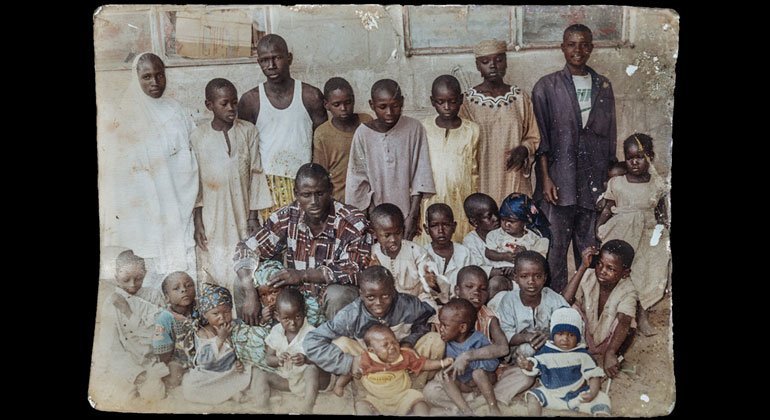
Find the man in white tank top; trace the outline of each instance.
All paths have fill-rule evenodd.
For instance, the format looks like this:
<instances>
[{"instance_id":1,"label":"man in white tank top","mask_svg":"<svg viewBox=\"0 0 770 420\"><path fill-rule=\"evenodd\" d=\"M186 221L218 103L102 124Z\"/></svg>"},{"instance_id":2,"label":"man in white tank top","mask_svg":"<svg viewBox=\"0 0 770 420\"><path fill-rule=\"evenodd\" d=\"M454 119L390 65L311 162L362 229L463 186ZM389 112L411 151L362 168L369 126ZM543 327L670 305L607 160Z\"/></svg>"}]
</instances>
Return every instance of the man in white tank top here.
<instances>
[{"instance_id":1,"label":"man in white tank top","mask_svg":"<svg viewBox=\"0 0 770 420\"><path fill-rule=\"evenodd\" d=\"M259 150L273 200L275 206L260 211L263 222L274 211L294 201L294 176L301 165L312 161L312 142L314 129L329 119L323 105L323 94L318 88L291 78L290 69L293 58L284 39L276 34L268 34L259 40L257 47L259 65L267 80L256 87L243 94L238 104L238 118L255 123L259 133Z\"/></svg>"}]
</instances>

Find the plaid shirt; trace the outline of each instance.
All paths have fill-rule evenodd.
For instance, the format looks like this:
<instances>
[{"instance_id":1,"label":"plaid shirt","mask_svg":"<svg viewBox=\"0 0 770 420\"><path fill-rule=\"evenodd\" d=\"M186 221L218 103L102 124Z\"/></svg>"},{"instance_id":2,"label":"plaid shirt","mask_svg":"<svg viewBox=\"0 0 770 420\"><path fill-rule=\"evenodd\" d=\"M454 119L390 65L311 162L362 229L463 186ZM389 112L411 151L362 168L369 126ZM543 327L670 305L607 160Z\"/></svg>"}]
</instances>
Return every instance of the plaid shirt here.
<instances>
[{"instance_id":1,"label":"plaid shirt","mask_svg":"<svg viewBox=\"0 0 770 420\"><path fill-rule=\"evenodd\" d=\"M368 231L368 221L362 211L334 200L333 209L328 216L324 230L314 237L310 229L304 222L304 214L297 201L281 208L272 214L255 235L238 244L234 260L236 272L242 268L257 268L257 258L270 259L286 251L286 267L300 270L315 268L322 270L328 284L357 285L356 274L368 265L372 243L372 238ZM308 289L319 295L324 285L304 284Z\"/></svg>"}]
</instances>

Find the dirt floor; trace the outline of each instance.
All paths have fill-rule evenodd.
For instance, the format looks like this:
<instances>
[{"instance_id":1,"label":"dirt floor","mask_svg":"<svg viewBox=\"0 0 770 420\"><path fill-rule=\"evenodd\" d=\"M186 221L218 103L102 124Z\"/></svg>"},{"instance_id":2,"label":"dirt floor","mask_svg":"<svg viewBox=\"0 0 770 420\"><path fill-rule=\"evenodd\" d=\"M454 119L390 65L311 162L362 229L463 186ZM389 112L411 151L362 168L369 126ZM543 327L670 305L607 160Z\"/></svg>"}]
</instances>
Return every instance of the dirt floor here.
<instances>
[{"instance_id":1,"label":"dirt floor","mask_svg":"<svg viewBox=\"0 0 770 420\"><path fill-rule=\"evenodd\" d=\"M656 334L649 337L638 335L626 355L621 374L611 382L609 394L612 402L612 415L640 417L667 415L673 410L675 397L671 319L671 296L667 296L652 308L649 318ZM104 386L102 380L94 375L92 371L89 393L92 405L98 410L126 412L197 413L257 413L253 400L240 403L231 400L219 405L204 405L187 402L182 397L180 388L171 390L166 399L153 403L134 400L127 402L115 401ZM341 399L329 391L320 393L314 409L315 414L354 414L352 393L349 386ZM273 413L298 413L298 400L293 395L274 391L271 397L271 408ZM501 403L501 410L505 416L526 416L527 410L522 396L517 396L509 407ZM487 407L482 397L478 395L471 404L479 415L488 415ZM100 282L99 302L103 302L112 287L105 282ZM584 416L578 413L544 410L544 415ZM106 357L99 345L94 345L94 360ZM433 409L432 415L444 415L443 411ZM95 336L99 338L99 324L97 319L97 332ZM608 384L606 379L601 388L605 390Z\"/></svg>"}]
</instances>

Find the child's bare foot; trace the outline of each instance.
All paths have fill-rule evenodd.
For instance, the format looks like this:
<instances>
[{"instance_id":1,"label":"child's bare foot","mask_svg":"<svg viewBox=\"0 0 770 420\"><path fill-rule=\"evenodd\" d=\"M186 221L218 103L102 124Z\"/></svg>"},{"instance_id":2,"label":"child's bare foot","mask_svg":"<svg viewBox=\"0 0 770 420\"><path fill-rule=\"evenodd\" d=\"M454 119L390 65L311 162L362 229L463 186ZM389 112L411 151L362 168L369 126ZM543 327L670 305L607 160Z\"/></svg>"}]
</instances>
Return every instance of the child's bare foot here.
<instances>
[{"instance_id":1,"label":"child's bare foot","mask_svg":"<svg viewBox=\"0 0 770 420\"><path fill-rule=\"evenodd\" d=\"M343 386L339 386L335 385L334 389L333 387L333 392L336 396L341 397L345 396L344 395L344 384Z\"/></svg>"}]
</instances>

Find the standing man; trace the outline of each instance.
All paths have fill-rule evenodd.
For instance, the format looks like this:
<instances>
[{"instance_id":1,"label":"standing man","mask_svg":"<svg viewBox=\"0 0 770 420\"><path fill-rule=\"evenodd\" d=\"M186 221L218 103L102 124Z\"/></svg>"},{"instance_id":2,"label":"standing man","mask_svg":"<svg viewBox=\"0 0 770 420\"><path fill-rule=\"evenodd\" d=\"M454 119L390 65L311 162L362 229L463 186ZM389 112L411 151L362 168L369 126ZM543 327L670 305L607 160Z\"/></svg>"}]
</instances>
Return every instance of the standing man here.
<instances>
[{"instance_id":1,"label":"standing man","mask_svg":"<svg viewBox=\"0 0 770 420\"><path fill-rule=\"evenodd\" d=\"M616 119L614 94L609 80L586 65L593 48L591 29L581 24L574 24L565 29L561 46L566 62L564 69L542 77L534 86L532 99L541 139L536 155L538 175L534 196L551 224L552 237L548 257L552 289L560 293L567 283L567 255L569 246L572 241L577 267L580 263L580 251L595 244L596 201L604 189L603 183L607 179L609 166L616 161Z\"/></svg>"},{"instance_id":2,"label":"standing man","mask_svg":"<svg viewBox=\"0 0 770 420\"><path fill-rule=\"evenodd\" d=\"M293 56L282 37L274 34L268 34L259 40L257 47L258 62L267 80L244 94L238 104L238 117L256 124L260 136L259 148L263 166L275 207L261 210L262 221L266 220L272 212L294 201L294 190L293 177L302 164L311 162L313 131L328 119L323 104L323 93L317 88L292 78L290 72Z\"/></svg>"}]
</instances>

